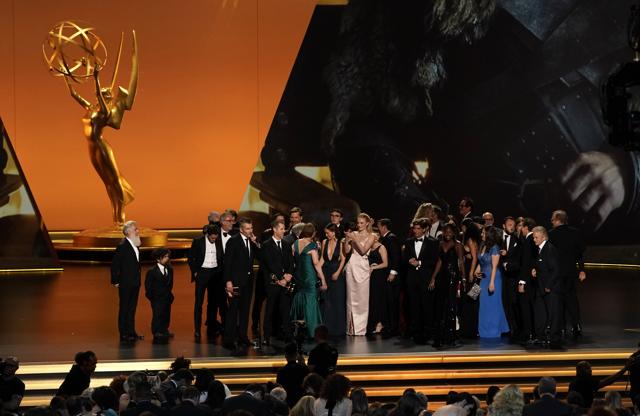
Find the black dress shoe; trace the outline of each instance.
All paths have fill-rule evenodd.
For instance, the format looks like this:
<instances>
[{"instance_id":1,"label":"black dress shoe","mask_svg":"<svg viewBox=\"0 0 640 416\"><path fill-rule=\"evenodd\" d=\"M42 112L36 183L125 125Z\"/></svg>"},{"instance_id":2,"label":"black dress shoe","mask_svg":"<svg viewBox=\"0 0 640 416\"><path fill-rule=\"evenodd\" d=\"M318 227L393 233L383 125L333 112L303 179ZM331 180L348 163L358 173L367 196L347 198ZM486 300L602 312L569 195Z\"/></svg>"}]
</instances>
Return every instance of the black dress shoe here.
<instances>
[{"instance_id":1,"label":"black dress shoe","mask_svg":"<svg viewBox=\"0 0 640 416\"><path fill-rule=\"evenodd\" d=\"M131 336L135 339L133 340L144 340L144 336L136 333L135 333Z\"/></svg>"},{"instance_id":2,"label":"black dress shoe","mask_svg":"<svg viewBox=\"0 0 640 416\"><path fill-rule=\"evenodd\" d=\"M169 332L169 331L165 333L165 336L169 338L173 338L175 337L175 333L171 332Z\"/></svg>"},{"instance_id":3,"label":"black dress shoe","mask_svg":"<svg viewBox=\"0 0 640 416\"><path fill-rule=\"evenodd\" d=\"M246 337L241 337L240 339L239 337L238 343L246 347L253 345L253 343Z\"/></svg>"},{"instance_id":4,"label":"black dress shoe","mask_svg":"<svg viewBox=\"0 0 640 416\"><path fill-rule=\"evenodd\" d=\"M201 333L198 331L197 330L194 334L194 337L196 341L200 341L201 339Z\"/></svg>"},{"instance_id":5,"label":"black dress shoe","mask_svg":"<svg viewBox=\"0 0 640 416\"><path fill-rule=\"evenodd\" d=\"M120 342L124 343L128 343L136 341L134 340L136 339L131 336L121 335L120 338Z\"/></svg>"}]
</instances>

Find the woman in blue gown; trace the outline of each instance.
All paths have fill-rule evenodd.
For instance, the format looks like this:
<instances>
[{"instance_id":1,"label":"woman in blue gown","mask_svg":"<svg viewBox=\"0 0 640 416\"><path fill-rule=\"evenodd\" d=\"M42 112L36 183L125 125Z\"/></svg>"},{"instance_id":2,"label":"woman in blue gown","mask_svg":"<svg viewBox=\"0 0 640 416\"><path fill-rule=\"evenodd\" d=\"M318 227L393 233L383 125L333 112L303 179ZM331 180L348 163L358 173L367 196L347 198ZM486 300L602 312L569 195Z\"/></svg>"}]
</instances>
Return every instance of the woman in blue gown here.
<instances>
[{"instance_id":1,"label":"woman in blue gown","mask_svg":"<svg viewBox=\"0 0 640 416\"><path fill-rule=\"evenodd\" d=\"M501 334L509 331L509 327L507 322L502 303L502 279L501 272L499 267L502 232L498 229L492 226L488 226L483 229L482 236L482 243L479 257L479 264L476 270L476 277L482 277L480 282L481 292L479 298L479 307L478 330L480 338L499 338Z\"/></svg>"},{"instance_id":2,"label":"woman in blue gown","mask_svg":"<svg viewBox=\"0 0 640 416\"><path fill-rule=\"evenodd\" d=\"M323 323L318 298L316 282L320 279L320 290L325 291L327 287L325 278L320 263L320 257L318 253L318 244L314 241L315 231L314 224L306 223L301 232L298 240L293 243L293 252L295 261L294 280L296 285L295 292L292 302L290 312L290 316L291 320L305 320L308 338L313 338L316 327Z\"/></svg>"}]
</instances>

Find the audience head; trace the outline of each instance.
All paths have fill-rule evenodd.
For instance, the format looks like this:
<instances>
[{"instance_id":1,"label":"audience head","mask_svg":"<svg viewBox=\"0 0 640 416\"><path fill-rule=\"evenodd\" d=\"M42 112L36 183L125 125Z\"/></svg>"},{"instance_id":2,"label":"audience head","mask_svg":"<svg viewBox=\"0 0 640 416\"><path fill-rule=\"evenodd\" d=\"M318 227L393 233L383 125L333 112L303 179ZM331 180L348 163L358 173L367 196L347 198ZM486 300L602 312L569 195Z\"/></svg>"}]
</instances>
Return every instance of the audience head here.
<instances>
[{"instance_id":1,"label":"audience head","mask_svg":"<svg viewBox=\"0 0 640 416\"><path fill-rule=\"evenodd\" d=\"M548 235L547 231L544 227L540 226L537 226L532 229L534 243L538 246L539 246L545 241L548 239Z\"/></svg>"},{"instance_id":2,"label":"audience head","mask_svg":"<svg viewBox=\"0 0 640 416\"><path fill-rule=\"evenodd\" d=\"M264 386L260 384L256 383L255 383L248 385L245 390L245 392L250 394L252 396L257 399L262 400L264 399L265 393Z\"/></svg>"},{"instance_id":3,"label":"audience head","mask_svg":"<svg viewBox=\"0 0 640 416\"><path fill-rule=\"evenodd\" d=\"M472 211L474 205L473 200L469 197L464 196L461 200L459 204L459 214L464 217Z\"/></svg>"},{"instance_id":4,"label":"audience head","mask_svg":"<svg viewBox=\"0 0 640 416\"><path fill-rule=\"evenodd\" d=\"M212 370L204 368L206 369L200 369L196 371L196 377L194 385L200 392L204 392L208 391L209 385L215 380L215 376Z\"/></svg>"},{"instance_id":5,"label":"audience head","mask_svg":"<svg viewBox=\"0 0 640 416\"><path fill-rule=\"evenodd\" d=\"M534 401L536 401L540 399L539 387L537 383L533 388L532 393L532 394Z\"/></svg>"},{"instance_id":6,"label":"audience head","mask_svg":"<svg viewBox=\"0 0 640 416\"><path fill-rule=\"evenodd\" d=\"M106 386L97 387L92 393L91 398L100 409L104 411L104 410L111 409L117 412L119 408L118 403L118 397L115 391L110 387Z\"/></svg>"},{"instance_id":7,"label":"audience head","mask_svg":"<svg viewBox=\"0 0 640 416\"><path fill-rule=\"evenodd\" d=\"M486 226L494 226L494 215L490 212L486 211L488 212L483 213L482 218L483 224Z\"/></svg>"},{"instance_id":8,"label":"audience head","mask_svg":"<svg viewBox=\"0 0 640 416\"><path fill-rule=\"evenodd\" d=\"M325 235L327 239L332 240L336 238L336 235L338 228L335 224L331 223L330 223L326 225L324 229Z\"/></svg>"},{"instance_id":9,"label":"audience head","mask_svg":"<svg viewBox=\"0 0 640 416\"><path fill-rule=\"evenodd\" d=\"M253 232L253 224L251 219L247 217L242 217L238 222L241 235L242 233L245 237L249 238L252 236Z\"/></svg>"},{"instance_id":10,"label":"audience head","mask_svg":"<svg viewBox=\"0 0 640 416\"><path fill-rule=\"evenodd\" d=\"M325 380L321 390L320 397L326 400L328 408L330 408L334 406L342 400L347 397L351 386L348 378L341 374L331 374Z\"/></svg>"},{"instance_id":11,"label":"audience head","mask_svg":"<svg viewBox=\"0 0 640 416\"><path fill-rule=\"evenodd\" d=\"M189 369L183 368L175 372L171 377L172 380L180 385L184 385L189 386L191 385L194 379L194 376Z\"/></svg>"},{"instance_id":12,"label":"audience head","mask_svg":"<svg viewBox=\"0 0 640 416\"><path fill-rule=\"evenodd\" d=\"M299 207L292 207L289 212L289 216L290 226L293 226L302 222L303 218L303 212L301 208Z\"/></svg>"},{"instance_id":13,"label":"audience head","mask_svg":"<svg viewBox=\"0 0 640 416\"><path fill-rule=\"evenodd\" d=\"M207 395L206 404L212 409L218 409L222 408L223 403L226 397L225 389L223 383L217 380L213 380L209 385L207 389L208 394Z\"/></svg>"},{"instance_id":14,"label":"audience head","mask_svg":"<svg viewBox=\"0 0 640 416\"><path fill-rule=\"evenodd\" d=\"M113 378L109 385L116 393L116 394L119 398L121 395L126 393L125 389L124 388L124 384L127 380L127 376L123 375L118 375Z\"/></svg>"},{"instance_id":15,"label":"audience head","mask_svg":"<svg viewBox=\"0 0 640 416\"><path fill-rule=\"evenodd\" d=\"M364 232L362 231L372 232L373 221L371 217L367 214L365 213L360 213L357 217L357 227L358 231Z\"/></svg>"},{"instance_id":16,"label":"audience head","mask_svg":"<svg viewBox=\"0 0 640 416\"><path fill-rule=\"evenodd\" d=\"M565 210L557 210L552 213L551 220L552 227L555 228L559 226L564 225L568 223L568 216Z\"/></svg>"},{"instance_id":17,"label":"audience head","mask_svg":"<svg viewBox=\"0 0 640 416\"><path fill-rule=\"evenodd\" d=\"M302 386L305 393L311 395L316 398L320 397L320 393L321 393L324 382L324 378L316 373L311 373L304 377Z\"/></svg>"},{"instance_id":18,"label":"audience head","mask_svg":"<svg viewBox=\"0 0 640 416\"><path fill-rule=\"evenodd\" d=\"M17 357L12 356L8 357L2 361L2 375L6 378L10 378L14 376L16 372L19 368L19 361Z\"/></svg>"},{"instance_id":19,"label":"audience head","mask_svg":"<svg viewBox=\"0 0 640 416\"><path fill-rule=\"evenodd\" d=\"M330 211L330 223L337 225L338 225L342 222L343 218L343 212L341 209L337 208L332 208Z\"/></svg>"},{"instance_id":20,"label":"audience head","mask_svg":"<svg viewBox=\"0 0 640 416\"><path fill-rule=\"evenodd\" d=\"M297 345L294 343L290 343L285 346L285 359L289 362L295 362L297 361L298 353Z\"/></svg>"},{"instance_id":21,"label":"audience head","mask_svg":"<svg viewBox=\"0 0 640 416\"><path fill-rule=\"evenodd\" d=\"M381 235L383 236L388 232L390 232L392 227L392 223L390 219L388 218L383 218L377 221L377 225Z\"/></svg>"},{"instance_id":22,"label":"audience head","mask_svg":"<svg viewBox=\"0 0 640 416\"><path fill-rule=\"evenodd\" d=\"M75 356L75 362L81 370L85 373L90 375L95 371L98 360L94 352L92 351L85 351L83 352L78 352Z\"/></svg>"},{"instance_id":23,"label":"audience head","mask_svg":"<svg viewBox=\"0 0 640 416\"><path fill-rule=\"evenodd\" d=\"M640 413L640 394L635 394L637 395L633 395L632 398L631 398L634 410L634 414L636 414Z\"/></svg>"},{"instance_id":24,"label":"audience head","mask_svg":"<svg viewBox=\"0 0 640 416\"><path fill-rule=\"evenodd\" d=\"M183 356L179 356L171 363L170 368L171 371L175 372L181 369L189 369L191 364L191 360Z\"/></svg>"},{"instance_id":25,"label":"audience head","mask_svg":"<svg viewBox=\"0 0 640 416\"><path fill-rule=\"evenodd\" d=\"M314 410L315 398L310 395L306 395L299 399L299 400L290 411L290 416L314 416Z\"/></svg>"},{"instance_id":26,"label":"audience head","mask_svg":"<svg viewBox=\"0 0 640 416\"><path fill-rule=\"evenodd\" d=\"M181 401L184 402L190 402L195 405L199 405L200 394L201 394L199 390L195 387L194 386L190 386L185 388L182 392Z\"/></svg>"},{"instance_id":27,"label":"audience head","mask_svg":"<svg viewBox=\"0 0 640 416\"><path fill-rule=\"evenodd\" d=\"M210 224L214 224L219 222L220 220L220 213L217 211L211 211L208 215L208 223Z\"/></svg>"},{"instance_id":28,"label":"audience head","mask_svg":"<svg viewBox=\"0 0 640 416\"><path fill-rule=\"evenodd\" d=\"M358 414L363 415L367 415L368 408L369 404L365 390L359 387L353 389L350 394L350 399L352 403L352 415Z\"/></svg>"},{"instance_id":29,"label":"audience head","mask_svg":"<svg viewBox=\"0 0 640 416\"><path fill-rule=\"evenodd\" d=\"M605 395L605 401L608 407L612 409L621 409L623 408L622 403L622 399L620 393L616 391L607 391Z\"/></svg>"},{"instance_id":30,"label":"audience head","mask_svg":"<svg viewBox=\"0 0 640 416\"><path fill-rule=\"evenodd\" d=\"M316 233L316 231L315 226L311 223L305 223L299 235L299 239L306 238L313 239Z\"/></svg>"},{"instance_id":31,"label":"audience head","mask_svg":"<svg viewBox=\"0 0 640 416\"><path fill-rule=\"evenodd\" d=\"M320 343L327 342L329 339L329 331L327 326L325 325L319 325L315 328L314 333L314 338L316 342L316 343Z\"/></svg>"},{"instance_id":32,"label":"audience head","mask_svg":"<svg viewBox=\"0 0 640 416\"><path fill-rule=\"evenodd\" d=\"M540 398L544 397L546 395L550 396L555 397L556 393L556 382L554 378L550 377L544 377L539 380L538 385L538 391Z\"/></svg>"},{"instance_id":33,"label":"audience head","mask_svg":"<svg viewBox=\"0 0 640 416\"><path fill-rule=\"evenodd\" d=\"M416 394L415 390L407 391L409 389L406 389L402 397L398 400L396 410L394 413L395 416L417 416L425 409L420 399Z\"/></svg>"},{"instance_id":34,"label":"audience head","mask_svg":"<svg viewBox=\"0 0 640 416\"><path fill-rule=\"evenodd\" d=\"M587 361L581 361L577 363L576 368L576 376L582 378L586 377L590 377L592 375L592 371L591 364Z\"/></svg>"},{"instance_id":35,"label":"audience head","mask_svg":"<svg viewBox=\"0 0 640 416\"><path fill-rule=\"evenodd\" d=\"M227 233L231 231L234 225L235 221L234 215L230 212L229 211L225 211L222 215L220 219L220 226L222 230L222 231L227 232Z\"/></svg>"},{"instance_id":36,"label":"audience head","mask_svg":"<svg viewBox=\"0 0 640 416\"><path fill-rule=\"evenodd\" d=\"M427 230L430 226L430 221L426 218L421 218L414 220L412 223L412 230L414 237L418 238L422 238L425 234Z\"/></svg>"},{"instance_id":37,"label":"audience head","mask_svg":"<svg viewBox=\"0 0 640 416\"><path fill-rule=\"evenodd\" d=\"M582 395L582 394L577 391L569 391L566 398L568 404L570 404L576 406L580 408L584 408L585 407L584 403L584 399Z\"/></svg>"},{"instance_id":38,"label":"audience head","mask_svg":"<svg viewBox=\"0 0 640 416\"><path fill-rule=\"evenodd\" d=\"M433 415L434 416L467 416L467 411L462 408L455 405L445 405L436 411Z\"/></svg>"},{"instance_id":39,"label":"audience head","mask_svg":"<svg viewBox=\"0 0 640 416\"><path fill-rule=\"evenodd\" d=\"M272 389L269 394L278 400L285 402L287 398L287 393L283 387L279 386Z\"/></svg>"},{"instance_id":40,"label":"audience head","mask_svg":"<svg viewBox=\"0 0 640 416\"><path fill-rule=\"evenodd\" d=\"M618 416L618 414L614 411L607 408L601 405L597 406L592 406L592 407L587 414L589 416ZM596 401L594 399L594 405Z\"/></svg>"},{"instance_id":41,"label":"audience head","mask_svg":"<svg viewBox=\"0 0 640 416\"><path fill-rule=\"evenodd\" d=\"M495 396L500 390L501 389L497 386L493 385L488 388L486 395L486 401L487 405L491 405L493 401Z\"/></svg>"},{"instance_id":42,"label":"audience head","mask_svg":"<svg viewBox=\"0 0 640 416\"><path fill-rule=\"evenodd\" d=\"M493 416L518 416L522 415L524 406L524 395L518 386L514 385L508 385L496 393L490 408L490 414Z\"/></svg>"}]
</instances>

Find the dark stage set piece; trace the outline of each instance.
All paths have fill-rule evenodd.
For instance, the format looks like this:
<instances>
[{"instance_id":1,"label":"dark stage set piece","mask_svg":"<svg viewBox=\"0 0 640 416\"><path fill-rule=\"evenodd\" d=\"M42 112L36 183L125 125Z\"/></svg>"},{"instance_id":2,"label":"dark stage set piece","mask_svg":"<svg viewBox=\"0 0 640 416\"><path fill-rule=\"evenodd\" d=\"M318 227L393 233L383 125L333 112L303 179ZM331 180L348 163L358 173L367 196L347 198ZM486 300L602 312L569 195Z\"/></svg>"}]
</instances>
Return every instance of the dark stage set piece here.
<instances>
[{"instance_id":1,"label":"dark stage set piece","mask_svg":"<svg viewBox=\"0 0 640 416\"><path fill-rule=\"evenodd\" d=\"M136 320L136 330L147 338L130 348L119 344L117 325L118 293L109 283L109 266L65 265L64 273L53 275L5 275L0 278L0 330L2 337L0 345L0 357L17 354L23 362L47 362L70 361L77 351L90 349L96 352L100 360L163 359L183 355L191 357L229 357L229 351L223 348L219 338L209 343L205 336L198 344L193 339L193 313L194 291L187 264L175 264L174 302L172 308L170 329L176 336L166 345L154 345L151 341L151 308L147 299L140 295ZM588 279L579 288L585 334L578 343L569 342L567 348L584 350L622 348L633 349L640 338L637 319L640 313L640 305L637 301L640 286L639 269L592 268L587 271ZM368 340L364 337L348 337L335 342L341 354L411 354L437 351L430 346L416 346L412 341L398 338ZM471 341L449 351L528 351L517 344L509 344L504 337L503 342L487 344L481 341ZM250 356L262 355L250 348ZM143 265L143 273L151 266Z\"/></svg>"}]
</instances>

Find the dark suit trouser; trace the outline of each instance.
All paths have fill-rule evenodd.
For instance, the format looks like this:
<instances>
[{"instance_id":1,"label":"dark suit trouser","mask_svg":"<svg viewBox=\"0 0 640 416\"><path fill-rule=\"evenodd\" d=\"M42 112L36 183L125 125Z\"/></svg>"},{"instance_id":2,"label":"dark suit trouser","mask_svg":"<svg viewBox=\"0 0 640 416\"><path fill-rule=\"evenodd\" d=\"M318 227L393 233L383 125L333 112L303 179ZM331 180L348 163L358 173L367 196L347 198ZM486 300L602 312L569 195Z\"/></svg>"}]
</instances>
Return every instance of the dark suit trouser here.
<instances>
[{"instance_id":1,"label":"dark suit trouser","mask_svg":"<svg viewBox=\"0 0 640 416\"><path fill-rule=\"evenodd\" d=\"M225 321L225 332L224 337L226 343L241 341L245 342L248 341L247 334L253 291L253 282L249 281L243 285L238 285L240 292L240 296L229 298L229 304Z\"/></svg>"},{"instance_id":2,"label":"dark suit trouser","mask_svg":"<svg viewBox=\"0 0 640 416\"><path fill-rule=\"evenodd\" d=\"M398 331L399 321L400 285L399 277L397 274L394 281L385 283L385 302L386 306L385 321L383 322L384 332L389 333L395 333Z\"/></svg>"},{"instance_id":3,"label":"dark suit trouser","mask_svg":"<svg viewBox=\"0 0 640 416\"><path fill-rule=\"evenodd\" d=\"M431 272L426 274L427 275L410 273L407 276L407 289L409 300L409 306L411 319L410 324L410 332L412 336L417 337L427 336L432 329L433 313L433 306L429 301L428 284L426 276L430 276Z\"/></svg>"},{"instance_id":4,"label":"dark suit trouser","mask_svg":"<svg viewBox=\"0 0 640 416\"><path fill-rule=\"evenodd\" d=\"M565 282L567 290L563 297L563 305L567 315L569 319L568 324L572 327L570 328L575 328L579 325L581 325L580 311L576 285L577 281L577 276L570 276L568 277L564 277L562 278Z\"/></svg>"},{"instance_id":5,"label":"dark suit trouser","mask_svg":"<svg viewBox=\"0 0 640 416\"><path fill-rule=\"evenodd\" d=\"M252 311L252 326L255 330L259 330L262 310L262 307L267 296L267 292L265 289L265 284L263 274L260 270L256 276L255 290L254 295L254 301Z\"/></svg>"},{"instance_id":6,"label":"dark suit trouser","mask_svg":"<svg viewBox=\"0 0 640 416\"><path fill-rule=\"evenodd\" d=\"M219 266L214 272L208 283L207 290L207 319L206 321L207 331L222 331L224 327L224 321L226 313L226 298L225 283L223 279L221 268ZM217 315L220 314L221 322L218 321Z\"/></svg>"},{"instance_id":7,"label":"dark suit trouser","mask_svg":"<svg viewBox=\"0 0 640 416\"><path fill-rule=\"evenodd\" d=\"M528 287L531 285L525 285L525 293L516 292L517 305L519 312L521 325L519 329L518 337L525 340L532 336L535 338L537 336L543 336L544 333L538 335L535 331L534 315L535 299L536 294L535 291L535 287ZM545 310L545 316L546 314L546 308Z\"/></svg>"},{"instance_id":8,"label":"dark suit trouser","mask_svg":"<svg viewBox=\"0 0 640 416\"><path fill-rule=\"evenodd\" d=\"M118 322L119 332L121 336L132 336L136 334L135 327L135 316L139 294L140 286L128 286L120 284L119 288L119 303Z\"/></svg>"},{"instance_id":9,"label":"dark suit trouser","mask_svg":"<svg viewBox=\"0 0 640 416\"><path fill-rule=\"evenodd\" d=\"M212 280L214 276L214 269L201 269L198 274L195 280L194 318L194 328L196 332L200 332L202 321L202 312L205 295L208 289L210 280ZM211 304L207 307L210 308Z\"/></svg>"},{"instance_id":10,"label":"dark suit trouser","mask_svg":"<svg viewBox=\"0 0 640 416\"><path fill-rule=\"evenodd\" d=\"M170 322L171 300L170 298L160 298L158 299L152 299L151 301L152 311L152 315L151 328L153 334L167 334Z\"/></svg>"},{"instance_id":11,"label":"dark suit trouser","mask_svg":"<svg viewBox=\"0 0 640 416\"><path fill-rule=\"evenodd\" d=\"M537 338L542 340L546 338L546 329L548 325L548 318L549 316L547 308L548 306L548 301L542 289L535 287L535 291L533 301L533 313L534 331Z\"/></svg>"},{"instance_id":12,"label":"dark suit trouser","mask_svg":"<svg viewBox=\"0 0 640 416\"><path fill-rule=\"evenodd\" d=\"M520 315L520 310L518 304L517 296L518 280L517 276L504 271L503 275L502 300L506 318L509 326L512 337L521 331L522 321Z\"/></svg>"},{"instance_id":13,"label":"dark suit trouser","mask_svg":"<svg viewBox=\"0 0 640 416\"><path fill-rule=\"evenodd\" d=\"M277 313L279 319L275 320L282 326L284 336L289 337L289 316L291 304L291 296L287 295L286 289L276 284L268 284L265 289L266 295L267 297L263 328L264 332L264 339L268 341L273 332L274 313Z\"/></svg>"},{"instance_id":14,"label":"dark suit trouser","mask_svg":"<svg viewBox=\"0 0 640 416\"><path fill-rule=\"evenodd\" d=\"M564 320L564 314L563 303L564 293L558 293L553 291L545 295L545 301L547 306L548 316L548 326L550 326L550 342L561 342L561 332Z\"/></svg>"}]
</instances>

